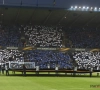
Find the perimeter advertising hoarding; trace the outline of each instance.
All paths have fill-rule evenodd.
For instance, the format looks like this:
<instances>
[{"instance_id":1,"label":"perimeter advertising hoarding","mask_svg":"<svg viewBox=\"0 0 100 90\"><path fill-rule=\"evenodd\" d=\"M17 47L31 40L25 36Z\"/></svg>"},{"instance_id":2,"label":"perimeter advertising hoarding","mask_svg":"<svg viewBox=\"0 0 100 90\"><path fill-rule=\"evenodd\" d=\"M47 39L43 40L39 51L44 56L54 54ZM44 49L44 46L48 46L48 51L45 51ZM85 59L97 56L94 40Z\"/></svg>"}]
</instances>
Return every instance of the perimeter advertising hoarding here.
<instances>
[{"instance_id":1,"label":"perimeter advertising hoarding","mask_svg":"<svg viewBox=\"0 0 100 90\"><path fill-rule=\"evenodd\" d=\"M50 48L52 47L48 48L36 47L4 47L0 46L0 49L15 50L25 51L30 50L51 50L56 51L65 52L70 51L68 52L79 51L93 51L91 52L96 51L100 51L100 49L98 48L91 49L89 48Z\"/></svg>"}]
</instances>

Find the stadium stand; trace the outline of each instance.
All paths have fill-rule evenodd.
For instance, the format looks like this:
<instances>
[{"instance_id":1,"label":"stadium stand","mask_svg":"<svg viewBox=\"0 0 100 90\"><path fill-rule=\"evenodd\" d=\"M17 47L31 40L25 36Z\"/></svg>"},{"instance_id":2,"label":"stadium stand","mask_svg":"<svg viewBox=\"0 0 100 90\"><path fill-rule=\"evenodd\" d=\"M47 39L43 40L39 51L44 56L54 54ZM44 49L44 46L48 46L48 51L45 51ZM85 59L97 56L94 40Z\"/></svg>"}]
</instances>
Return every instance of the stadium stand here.
<instances>
[{"instance_id":1,"label":"stadium stand","mask_svg":"<svg viewBox=\"0 0 100 90\"><path fill-rule=\"evenodd\" d=\"M98 30L94 30L92 27L91 29L85 28L84 30L80 28L77 28L73 30L72 28L65 31L62 28L54 27L41 26L39 25L33 26L25 25L27 26L22 25L18 26L4 26L0 25L0 37L1 37L0 41L0 45L8 47L6 46L20 47L24 46L22 40L21 42L22 38L24 42L25 43L29 46L42 47L57 47L61 48L63 44L65 44L67 43L66 47L69 47L69 44L68 46L69 41L71 42L73 48L94 48L99 47L99 37ZM72 69L74 64L71 60L70 57L70 55L65 55L64 53L55 51L56 52L52 51L34 50L25 52L17 50L8 50L6 49L2 50L1 48L0 53L0 57L1 63L3 63L9 61L9 57L12 57L13 55L13 61L20 62L24 61L27 62L34 62L39 65L41 69L49 67L48 66L48 64L50 64L50 68L54 68L58 63L60 69L66 69L64 68L71 69ZM99 59L99 52L75 52L73 56L78 65L78 69L89 69L91 66L92 68L97 70L98 69L100 64ZM68 39L69 40L63 42L64 38L63 40L64 37ZM25 38L25 42L24 40ZM66 42L68 41L68 43ZM65 35L64 33L65 32Z\"/></svg>"},{"instance_id":2,"label":"stadium stand","mask_svg":"<svg viewBox=\"0 0 100 90\"><path fill-rule=\"evenodd\" d=\"M68 70L68 69L77 72L77 70L88 70L93 67L93 70L100 70L100 54L99 50L96 52L90 52L90 50L80 51L75 51L75 48L82 48L87 49L99 48L100 46L100 42L99 37L100 39L99 29L97 28L91 28L82 23L76 27L75 25L80 23L76 21L80 21L80 17L77 17L81 14L79 12L75 12L75 13L69 11L68 14L63 14L67 11L61 10L62 13L58 10L47 10L41 9L35 10L34 8L35 14L34 12L35 16L36 16L40 14L43 19L37 20L40 18L36 17L33 21L34 14L30 15L26 14L26 9L24 8L20 8L19 12L19 14L17 11L17 7L15 12L19 15L14 15L18 17L16 17L14 25L2 25L7 23L5 18L4 21L0 23L0 64L5 63L11 63L10 68L18 69L22 69L24 63L28 69L30 66L32 70L37 68L29 65L31 63L35 64L35 66L39 66L40 69L47 69L48 71L48 68L55 70L55 67L59 66L59 69ZM89 13L89 14L84 22L88 21L87 19L90 15L90 17L96 16L95 12L94 15ZM57 48L54 51L49 49L43 50L42 49L43 48ZM10 11L13 11L12 8L9 8L7 13L13 13ZM5 17L2 13L2 20L7 16L5 13ZM60 13L61 14L56 20L56 15ZM24 22L23 18L24 19L25 19L25 23L17 23L23 21ZM81 12L83 17L86 12ZM33 13L33 9L29 9L31 10L29 12ZM40 12L44 11L47 15L43 15L45 14ZM11 18L10 16L10 20L14 19L13 15ZM29 49L24 50L25 47L29 47ZM19 47L16 49L11 49L15 47ZM52 26L53 24L52 19L54 22L54 26ZM66 15L71 18L65 18L67 17ZM37 24L37 22L41 23L42 24ZM49 12L50 16L47 16ZM29 20L26 20L27 16ZM34 25L32 21L36 23ZM94 20L96 19L93 19L90 23ZM20 12L23 12L22 15ZM13 21L11 21L7 22L8 23ZM11 47L10 49L7 47ZM69 52L66 51L69 50ZM73 55L70 54L74 53L73 54ZM26 15L25 17L23 16ZM76 19L79 18L78 20ZM74 23L77 22L76 24ZM85 26L87 27L82 27ZM41 49L37 49L38 48L39 48Z\"/></svg>"}]
</instances>

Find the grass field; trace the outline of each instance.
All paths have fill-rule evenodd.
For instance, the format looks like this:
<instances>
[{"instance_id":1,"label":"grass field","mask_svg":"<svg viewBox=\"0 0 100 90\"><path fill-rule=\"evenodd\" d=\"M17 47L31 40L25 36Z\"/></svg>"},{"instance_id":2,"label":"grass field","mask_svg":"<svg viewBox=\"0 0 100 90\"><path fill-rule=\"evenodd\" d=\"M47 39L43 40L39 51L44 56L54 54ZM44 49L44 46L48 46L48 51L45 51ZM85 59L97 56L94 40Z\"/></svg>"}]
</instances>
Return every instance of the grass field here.
<instances>
[{"instance_id":1,"label":"grass field","mask_svg":"<svg viewBox=\"0 0 100 90\"><path fill-rule=\"evenodd\" d=\"M50 77L34 76L25 76L27 77L19 76L9 76L1 75L0 78L0 90L100 90L100 86L99 88L93 88L89 86L92 85L100 85L100 77L56 77L58 76Z\"/></svg>"}]
</instances>

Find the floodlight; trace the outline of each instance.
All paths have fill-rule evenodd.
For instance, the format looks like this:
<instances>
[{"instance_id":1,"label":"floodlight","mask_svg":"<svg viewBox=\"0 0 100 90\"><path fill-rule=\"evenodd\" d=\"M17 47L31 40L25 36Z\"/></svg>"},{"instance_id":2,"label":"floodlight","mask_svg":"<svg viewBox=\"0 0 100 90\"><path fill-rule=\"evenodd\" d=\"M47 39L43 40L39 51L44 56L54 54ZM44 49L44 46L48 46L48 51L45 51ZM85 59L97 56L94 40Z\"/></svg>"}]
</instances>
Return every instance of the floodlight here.
<instances>
[{"instance_id":1,"label":"floodlight","mask_svg":"<svg viewBox=\"0 0 100 90\"><path fill-rule=\"evenodd\" d=\"M97 9L97 7L94 8Z\"/></svg>"},{"instance_id":2,"label":"floodlight","mask_svg":"<svg viewBox=\"0 0 100 90\"><path fill-rule=\"evenodd\" d=\"M89 8L92 9L93 9L93 7Z\"/></svg>"},{"instance_id":3,"label":"floodlight","mask_svg":"<svg viewBox=\"0 0 100 90\"><path fill-rule=\"evenodd\" d=\"M100 8L97 10L100 11Z\"/></svg>"},{"instance_id":4,"label":"floodlight","mask_svg":"<svg viewBox=\"0 0 100 90\"><path fill-rule=\"evenodd\" d=\"M95 7L94 10L97 11L97 7Z\"/></svg>"},{"instance_id":5,"label":"floodlight","mask_svg":"<svg viewBox=\"0 0 100 90\"><path fill-rule=\"evenodd\" d=\"M83 6L71 6L70 10L75 10L88 11L88 10L91 11L100 11L100 8L95 7Z\"/></svg>"},{"instance_id":6,"label":"floodlight","mask_svg":"<svg viewBox=\"0 0 100 90\"><path fill-rule=\"evenodd\" d=\"M71 9L73 9L73 6L71 6Z\"/></svg>"},{"instance_id":7,"label":"floodlight","mask_svg":"<svg viewBox=\"0 0 100 90\"><path fill-rule=\"evenodd\" d=\"M89 9L89 7L85 8L88 9Z\"/></svg>"},{"instance_id":8,"label":"floodlight","mask_svg":"<svg viewBox=\"0 0 100 90\"><path fill-rule=\"evenodd\" d=\"M100 7L99 10L100 12Z\"/></svg>"},{"instance_id":9,"label":"floodlight","mask_svg":"<svg viewBox=\"0 0 100 90\"><path fill-rule=\"evenodd\" d=\"M77 7L78 6L75 6L75 10Z\"/></svg>"},{"instance_id":10,"label":"floodlight","mask_svg":"<svg viewBox=\"0 0 100 90\"><path fill-rule=\"evenodd\" d=\"M85 6L83 6L83 9L85 9Z\"/></svg>"}]
</instances>

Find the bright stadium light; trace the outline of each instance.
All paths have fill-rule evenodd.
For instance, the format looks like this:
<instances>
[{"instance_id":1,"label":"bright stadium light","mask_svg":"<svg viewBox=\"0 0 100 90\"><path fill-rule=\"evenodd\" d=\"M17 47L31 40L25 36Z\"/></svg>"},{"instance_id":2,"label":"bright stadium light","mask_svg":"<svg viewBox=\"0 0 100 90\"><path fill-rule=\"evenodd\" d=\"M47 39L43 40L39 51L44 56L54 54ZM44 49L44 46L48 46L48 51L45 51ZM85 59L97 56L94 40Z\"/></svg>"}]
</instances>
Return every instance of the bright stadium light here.
<instances>
[{"instance_id":1,"label":"bright stadium light","mask_svg":"<svg viewBox=\"0 0 100 90\"><path fill-rule=\"evenodd\" d=\"M85 9L85 6L83 6L83 9Z\"/></svg>"},{"instance_id":2,"label":"bright stadium light","mask_svg":"<svg viewBox=\"0 0 100 90\"><path fill-rule=\"evenodd\" d=\"M71 6L71 9L73 9L73 6Z\"/></svg>"},{"instance_id":3,"label":"bright stadium light","mask_svg":"<svg viewBox=\"0 0 100 90\"><path fill-rule=\"evenodd\" d=\"M94 11L97 11L97 7L96 8L95 6Z\"/></svg>"},{"instance_id":4,"label":"bright stadium light","mask_svg":"<svg viewBox=\"0 0 100 90\"><path fill-rule=\"evenodd\" d=\"M100 12L100 7L99 10Z\"/></svg>"},{"instance_id":5,"label":"bright stadium light","mask_svg":"<svg viewBox=\"0 0 100 90\"><path fill-rule=\"evenodd\" d=\"M88 9L89 9L89 7L85 8Z\"/></svg>"},{"instance_id":6,"label":"bright stadium light","mask_svg":"<svg viewBox=\"0 0 100 90\"><path fill-rule=\"evenodd\" d=\"M95 7L95 10L97 10L97 7Z\"/></svg>"},{"instance_id":7,"label":"bright stadium light","mask_svg":"<svg viewBox=\"0 0 100 90\"><path fill-rule=\"evenodd\" d=\"M92 10L93 8L94 7L89 8Z\"/></svg>"},{"instance_id":8,"label":"bright stadium light","mask_svg":"<svg viewBox=\"0 0 100 90\"><path fill-rule=\"evenodd\" d=\"M75 9L77 9L77 6L75 6Z\"/></svg>"},{"instance_id":9,"label":"bright stadium light","mask_svg":"<svg viewBox=\"0 0 100 90\"><path fill-rule=\"evenodd\" d=\"M83 6L71 6L69 10L71 10L78 11L76 10L83 11L93 11L100 12L100 8L95 7Z\"/></svg>"}]
</instances>

